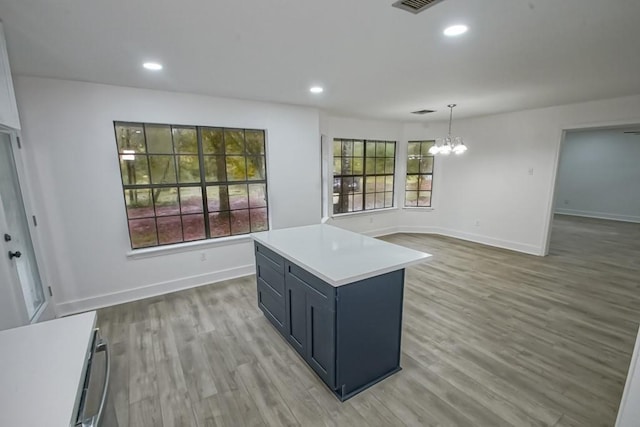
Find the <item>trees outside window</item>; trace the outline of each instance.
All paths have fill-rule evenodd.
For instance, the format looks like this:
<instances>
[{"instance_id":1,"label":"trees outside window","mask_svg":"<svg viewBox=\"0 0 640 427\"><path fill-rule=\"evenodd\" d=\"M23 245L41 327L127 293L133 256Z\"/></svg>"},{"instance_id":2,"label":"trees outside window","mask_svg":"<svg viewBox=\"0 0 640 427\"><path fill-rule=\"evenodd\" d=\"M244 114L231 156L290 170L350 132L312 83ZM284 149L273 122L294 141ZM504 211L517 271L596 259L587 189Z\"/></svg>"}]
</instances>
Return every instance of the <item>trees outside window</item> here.
<instances>
[{"instance_id":1,"label":"trees outside window","mask_svg":"<svg viewBox=\"0 0 640 427\"><path fill-rule=\"evenodd\" d=\"M131 245L133 249L228 236L268 230L268 219L265 146L265 130L237 129L141 123L114 122Z\"/></svg>"},{"instance_id":2,"label":"trees outside window","mask_svg":"<svg viewBox=\"0 0 640 427\"><path fill-rule=\"evenodd\" d=\"M396 143L392 141L383 141L335 139L333 143L333 213L335 214L380 209L393 207L394 193L394 178Z\"/></svg>"},{"instance_id":3,"label":"trees outside window","mask_svg":"<svg viewBox=\"0 0 640 427\"><path fill-rule=\"evenodd\" d=\"M429 154L429 149L434 145L435 141L410 141L408 144L407 171L405 193L405 207L431 207L431 203L433 176L434 155Z\"/></svg>"}]
</instances>

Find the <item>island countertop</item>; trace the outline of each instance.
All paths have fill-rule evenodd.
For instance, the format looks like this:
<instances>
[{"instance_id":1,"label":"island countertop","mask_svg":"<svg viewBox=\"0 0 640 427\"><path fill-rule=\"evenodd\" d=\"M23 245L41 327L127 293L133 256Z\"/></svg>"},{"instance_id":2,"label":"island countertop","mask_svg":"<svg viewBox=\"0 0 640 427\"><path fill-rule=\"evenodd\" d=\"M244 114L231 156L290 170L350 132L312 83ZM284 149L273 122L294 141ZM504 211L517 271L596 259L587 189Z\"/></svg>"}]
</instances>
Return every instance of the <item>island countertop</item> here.
<instances>
[{"instance_id":1,"label":"island countertop","mask_svg":"<svg viewBox=\"0 0 640 427\"><path fill-rule=\"evenodd\" d=\"M331 285L337 287L350 283L398 270L424 261L431 255L325 224L313 225L261 232L252 234L254 240L293 262Z\"/></svg>"}]
</instances>

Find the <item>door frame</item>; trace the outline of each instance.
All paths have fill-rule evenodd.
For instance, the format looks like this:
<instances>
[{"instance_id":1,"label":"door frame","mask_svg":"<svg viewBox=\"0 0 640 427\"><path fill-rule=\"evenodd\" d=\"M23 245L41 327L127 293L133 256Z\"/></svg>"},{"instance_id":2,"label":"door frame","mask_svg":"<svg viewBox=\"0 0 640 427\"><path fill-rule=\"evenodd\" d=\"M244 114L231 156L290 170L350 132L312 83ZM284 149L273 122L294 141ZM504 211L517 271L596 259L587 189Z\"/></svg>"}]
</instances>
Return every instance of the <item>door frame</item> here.
<instances>
[{"instance_id":1,"label":"door frame","mask_svg":"<svg viewBox=\"0 0 640 427\"><path fill-rule=\"evenodd\" d=\"M19 182L19 190L22 196L28 226L37 266L43 290L44 298L44 302L31 319L27 317L26 307L22 307L25 303L22 294L22 289L17 289L18 293L18 297L21 304L20 309L24 311L23 318L26 319L24 324L33 323L52 319L56 317L55 306L52 296L50 292L51 284L45 262L44 252L39 231L40 224L36 225L29 217L36 218L35 204L32 197L33 193L31 184L24 159L24 142L19 130L0 125L0 132L9 136L15 165ZM10 269L7 276L12 276L11 272L14 268L9 264ZM16 272L15 283L20 287ZM4 221L4 214L1 219Z\"/></svg>"}]
</instances>

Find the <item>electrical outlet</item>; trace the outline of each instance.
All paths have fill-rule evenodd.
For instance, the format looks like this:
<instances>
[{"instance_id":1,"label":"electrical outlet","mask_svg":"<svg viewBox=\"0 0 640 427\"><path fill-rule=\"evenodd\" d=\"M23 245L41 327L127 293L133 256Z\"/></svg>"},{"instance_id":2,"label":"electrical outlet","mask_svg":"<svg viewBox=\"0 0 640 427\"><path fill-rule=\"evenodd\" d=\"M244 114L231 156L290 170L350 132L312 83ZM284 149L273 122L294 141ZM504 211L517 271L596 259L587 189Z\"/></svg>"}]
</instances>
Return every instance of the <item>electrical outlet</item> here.
<instances>
[{"instance_id":1,"label":"electrical outlet","mask_svg":"<svg viewBox=\"0 0 640 427\"><path fill-rule=\"evenodd\" d=\"M475 226L478 227L480 226L480 220L476 220L475 222Z\"/></svg>"},{"instance_id":2,"label":"electrical outlet","mask_svg":"<svg viewBox=\"0 0 640 427\"><path fill-rule=\"evenodd\" d=\"M528 174L531 176L535 175L534 174L534 168L529 168L528 170Z\"/></svg>"},{"instance_id":3,"label":"electrical outlet","mask_svg":"<svg viewBox=\"0 0 640 427\"><path fill-rule=\"evenodd\" d=\"M205 252L202 252L200 256L200 261L202 262L206 261L207 257Z\"/></svg>"},{"instance_id":4,"label":"electrical outlet","mask_svg":"<svg viewBox=\"0 0 640 427\"><path fill-rule=\"evenodd\" d=\"M373 222L373 217L369 217L369 223L372 224Z\"/></svg>"},{"instance_id":5,"label":"electrical outlet","mask_svg":"<svg viewBox=\"0 0 640 427\"><path fill-rule=\"evenodd\" d=\"M565 199L564 202L565 205L568 205L569 204L569 200L567 199Z\"/></svg>"}]
</instances>

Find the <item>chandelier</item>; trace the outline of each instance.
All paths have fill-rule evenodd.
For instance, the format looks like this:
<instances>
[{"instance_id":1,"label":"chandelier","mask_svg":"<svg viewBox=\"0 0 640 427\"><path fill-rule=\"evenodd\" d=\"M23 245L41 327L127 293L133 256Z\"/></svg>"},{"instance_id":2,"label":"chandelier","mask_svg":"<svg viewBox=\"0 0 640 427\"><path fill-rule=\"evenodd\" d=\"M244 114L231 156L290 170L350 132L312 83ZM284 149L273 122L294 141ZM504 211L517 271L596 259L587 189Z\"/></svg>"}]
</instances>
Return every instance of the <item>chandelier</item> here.
<instances>
[{"instance_id":1,"label":"chandelier","mask_svg":"<svg viewBox=\"0 0 640 427\"><path fill-rule=\"evenodd\" d=\"M436 138L435 144L429 149L429 153L433 155L439 154L442 155L448 155L452 152L459 155L465 152L467 148L463 141L462 137L458 136L453 137L451 133L453 109L457 104L449 104L448 107L450 108L449 131L447 136L443 138Z\"/></svg>"}]
</instances>

